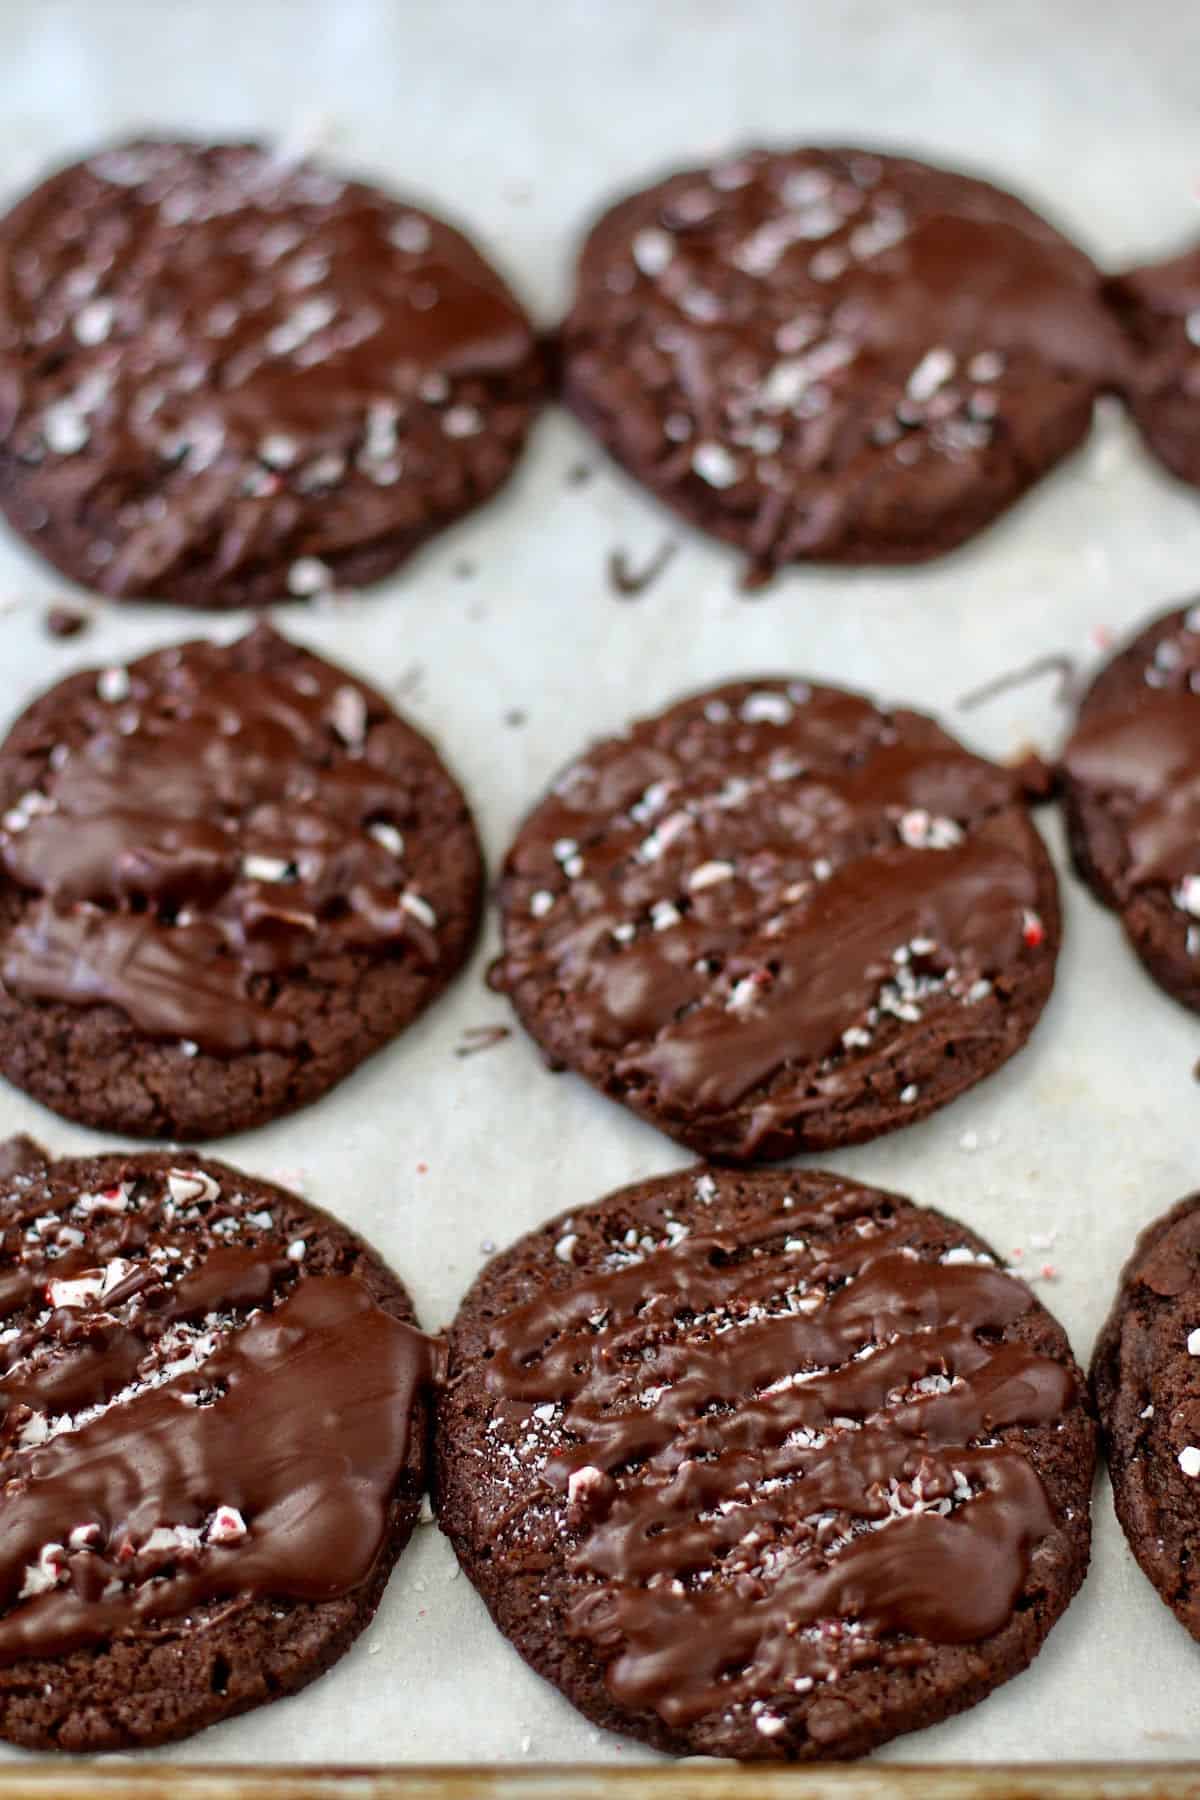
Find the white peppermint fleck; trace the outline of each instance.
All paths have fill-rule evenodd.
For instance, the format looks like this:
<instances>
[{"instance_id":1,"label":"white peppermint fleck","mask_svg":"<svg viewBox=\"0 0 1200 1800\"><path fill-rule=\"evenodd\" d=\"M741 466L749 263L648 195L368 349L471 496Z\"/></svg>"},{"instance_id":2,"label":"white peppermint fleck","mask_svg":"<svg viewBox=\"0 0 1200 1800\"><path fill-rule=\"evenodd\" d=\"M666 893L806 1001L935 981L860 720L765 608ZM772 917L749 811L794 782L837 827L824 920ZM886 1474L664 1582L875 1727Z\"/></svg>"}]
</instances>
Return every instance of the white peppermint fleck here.
<instances>
[{"instance_id":1,"label":"white peppermint fleck","mask_svg":"<svg viewBox=\"0 0 1200 1800\"><path fill-rule=\"evenodd\" d=\"M378 821L368 826L368 835L394 856L398 858L402 856L404 851L404 839L400 831L392 824L386 821Z\"/></svg>"},{"instance_id":2,"label":"white peppermint fleck","mask_svg":"<svg viewBox=\"0 0 1200 1800\"><path fill-rule=\"evenodd\" d=\"M578 1239L577 1234L570 1232L566 1232L556 1241L554 1253L557 1259L564 1263L572 1263Z\"/></svg>"},{"instance_id":3,"label":"white peppermint fleck","mask_svg":"<svg viewBox=\"0 0 1200 1800\"><path fill-rule=\"evenodd\" d=\"M967 364L967 376L974 382L986 383L994 381L1002 375L1006 366L1006 359L1002 353L992 350L977 353Z\"/></svg>"},{"instance_id":4,"label":"white peppermint fleck","mask_svg":"<svg viewBox=\"0 0 1200 1800\"><path fill-rule=\"evenodd\" d=\"M111 667L102 671L98 677L96 687L98 697L107 704L117 704L128 698L131 688L130 678L127 670L122 667Z\"/></svg>"},{"instance_id":5,"label":"white peppermint fleck","mask_svg":"<svg viewBox=\"0 0 1200 1800\"><path fill-rule=\"evenodd\" d=\"M478 434L483 428L483 417L477 408L464 404L449 407L441 419L441 427L444 434L453 438L462 438Z\"/></svg>"},{"instance_id":6,"label":"white peppermint fleck","mask_svg":"<svg viewBox=\"0 0 1200 1800\"><path fill-rule=\"evenodd\" d=\"M390 242L398 248L410 254L421 254L429 248L432 240L430 227L425 220L414 214L404 214L391 225L388 234Z\"/></svg>"},{"instance_id":7,"label":"white peppermint fleck","mask_svg":"<svg viewBox=\"0 0 1200 1800\"><path fill-rule=\"evenodd\" d=\"M306 1253L306 1240L299 1238L289 1243L286 1254L289 1260L298 1263L304 1260Z\"/></svg>"},{"instance_id":8,"label":"white peppermint fleck","mask_svg":"<svg viewBox=\"0 0 1200 1800\"><path fill-rule=\"evenodd\" d=\"M954 374L958 363L953 353L944 347L930 349L910 374L907 384L908 395L919 403L927 402Z\"/></svg>"},{"instance_id":9,"label":"white peppermint fleck","mask_svg":"<svg viewBox=\"0 0 1200 1800\"><path fill-rule=\"evenodd\" d=\"M651 908L651 924L656 931L666 930L680 923L682 916L676 906L669 900L661 899L654 902Z\"/></svg>"},{"instance_id":10,"label":"white peppermint fleck","mask_svg":"<svg viewBox=\"0 0 1200 1800\"><path fill-rule=\"evenodd\" d=\"M711 486L718 488L730 487L738 478L739 470L736 460L725 446L708 440L696 446L691 459L692 468L698 476Z\"/></svg>"},{"instance_id":11,"label":"white peppermint fleck","mask_svg":"<svg viewBox=\"0 0 1200 1800\"><path fill-rule=\"evenodd\" d=\"M332 572L326 563L315 557L302 557L292 563L287 574L287 587L294 596L305 597L329 589L333 582Z\"/></svg>"},{"instance_id":12,"label":"white peppermint fleck","mask_svg":"<svg viewBox=\"0 0 1200 1800\"><path fill-rule=\"evenodd\" d=\"M89 441L90 431L82 412L68 399L50 406L43 415L41 433L48 448L56 455L72 455L81 450Z\"/></svg>"},{"instance_id":13,"label":"white peppermint fleck","mask_svg":"<svg viewBox=\"0 0 1200 1800\"><path fill-rule=\"evenodd\" d=\"M1191 1331L1187 1338L1187 1350L1189 1355L1194 1356L1200 1356L1200 1328L1196 1328Z\"/></svg>"},{"instance_id":14,"label":"white peppermint fleck","mask_svg":"<svg viewBox=\"0 0 1200 1800\"><path fill-rule=\"evenodd\" d=\"M294 439L283 433L276 432L267 434L260 440L257 452L259 460L274 468L285 468L290 466L298 459L299 447Z\"/></svg>"},{"instance_id":15,"label":"white peppermint fleck","mask_svg":"<svg viewBox=\"0 0 1200 1800\"><path fill-rule=\"evenodd\" d=\"M793 707L784 695L768 691L758 691L747 696L740 709L740 716L745 723L766 723L783 726L789 723L793 716Z\"/></svg>"},{"instance_id":16,"label":"white peppermint fleck","mask_svg":"<svg viewBox=\"0 0 1200 1800\"><path fill-rule=\"evenodd\" d=\"M111 299L99 298L92 301L77 313L73 322L73 331L78 342L89 347L100 344L109 336L115 316L115 309Z\"/></svg>"},{"instance_id":17,"label":"white peppermint fleck","mask_svg":"<svg viewBox=\"0 0 1200 1800\"><path fill-rule=\"evenodd\" d=\"M1190 1478L1200 1477L1200 1448L1193 1446L1187 1446L1179 1452L1178 1459L1179 1466L1183 1474Z\"/></svg>"},{"instance_id":18,"label":"white peppermint fleck","mask_svg":"<svg viewBox=\"0 0 1200 1800\"><path fill-rule=\"evenodd\" d=\"M915 1083L910 1083L900 1091L899 1098L902 1104L908 1105L914 1103L918 1097L919 1093L919 1087Z\"/></svg>"},{"instance_id":19,"label":"white peppermint fleck","mask_svg":"<svg viewBox=\"0 0 1200 1800\"><path fill-rule=\"evenodd\" d=\"M290 864L283 859L261 855L250 854L243 857L241 864L241 874L248 880L269 883L278 883L284 881L289 874Z\"/></svg>"},{"instance_id":20,"label":"white peppermint fleck","mask_svg":"<svg viewBox=\"0 0 1200 1800\"><path fill-rule=\"evenodd\" d=\"M555 903L555 896L551 891L542 889L535 892L532 896L530 902L530 911L533 917L541 918L547 915L552 909Z\"/></svg>"},{"instance_id":21,"label":"white peppermint fleck","mask_svg":"<svg viewBox=\"0 0 1200 1800\"><path fill-rule=\"evenodd\" d=\"M674 242L670 235L661 229L647 228L637 232L632 241L631 250L634 262L641 272L651 278L658 276L668 267L674 254Z\"/></svg>"},{"instance_id":22,"label":"white peppermint fleck","mask_svg":"<svg viewBox=\"0 0 1200 1800\"><path fill-rule=\"evenodd\" d=\"M1173 892L1173 898L1176 906L1191 916L1200 918L1200 875L1189 874L1183 877Z\"/></svg>"},{"instance_id":23,"label":"white peppermint fleck","mask_svg":"<svg viewBox=\"0 0 1200 1800\"><path fill-rule=\"evenodd\" d=\"M734 875L734 865L726 861L712 860L701 864L692 872L688 879L688 888L694 892L724 882Z\"/></svg>"},{"instance_id":24,"label":"white peppermint fleck","mask_svg":"<svg viewBox=\"0 0 1200 1800\"><path fill-rule=\"evenodd\" d=\"M365 739L367 727L367 703L360 689L344 684L335 691L330 706L330 721L338 735L347 746L353 749L361 747Z\"/></svg>"},{"instance_id":25,"label":"white peppermint fleck","mask_svg":"<svg viewBox=\"0 0 1200 1800\"><path fill-rule=\"evenodd\" d=\"M435 930L437 923L437 919L433 908L424 898L415 893L406 892L399 897L401 906L429 930Z\"/></svg>"}]
</instances>

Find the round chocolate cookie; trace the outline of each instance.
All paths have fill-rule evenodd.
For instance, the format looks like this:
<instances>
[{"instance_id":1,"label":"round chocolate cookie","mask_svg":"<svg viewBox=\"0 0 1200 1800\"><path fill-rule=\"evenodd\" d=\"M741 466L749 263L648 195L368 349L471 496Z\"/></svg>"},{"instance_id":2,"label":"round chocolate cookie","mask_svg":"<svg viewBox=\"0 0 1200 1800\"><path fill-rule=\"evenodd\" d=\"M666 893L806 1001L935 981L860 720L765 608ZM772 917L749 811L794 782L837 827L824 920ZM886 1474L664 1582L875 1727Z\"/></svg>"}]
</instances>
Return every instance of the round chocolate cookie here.
<instances>
[{"instance_id":1,"label":"round chocolate cookie","mask_svg":"<svg viewBox=\"0 0 1200 1800\"><path fill-rule=\"evenodd\" d=\"M264 147L146 140L108 149L52 175L0 222L0 504L13 527L70 578L112 596L232 608L380 580L430 535L486 499L511 472L542 392L542 367L531 324L507 287L460 233L422 209Z\"/></svg>"},{"instance_id":2,"label":"round chocolate cookie","mask_svg":"<svg viewBox=\"0 0 1200 1800\"><path fill-rule=\"evenodd\" d=\"M999 1066L1024 1044L1051 990L1059 938L1057 886L1049 858L1020 798L1018 774L967 753L932 720L909 710L883 711L855 693L770 677L700 693L590 749L525 821L505 862L501 890L505 950L492 975L553 1063L569 1066L683 1143L724 1160L761 1160L868 1139L929 1114Z\"/></svg>"},{"instance_id":3,"label":"round chocolate cookie","mask_svg":"<svg viewBox=\"0 0 1200 1800\"><path fill-rule=\"evenodd\" d=\"M1100 900L1119 913L1131 944L1156 981L1185 1005L1200 1011L1200 606L1171 611L1150 623L1100 671L1081 701L1076 726L1062 756L1061 775L1070 840L1075 864Z\"/></svg>"},{"instance_id":4,"label":"round chocolate cookie","mask_svg":"<svg viewBox=\"0 0 1200 1800\"><path fill-rule=\"evenodd\" d=\"M199 641L157 652L128 666L74 674L32 704L0 747L0 1072L54 1110L94 1127L146 1136L208 1137L250 1127L315 1099L409 1023L444 987L469 953L483 886L479 846L464 798L431 744L358 679L261 627L227 647Z\"/></svg>"},{"instance_id":5,"label":"round chocolate cookie","mask_svg":"<svg viewBox=\"0 0 1200 1800\"><path fill-rule=\"evenodd\" d=\"M1106 286L1107 296L1133 347L1134 370L1124 386L1126 398L1149 449L1179 478L1200 487L1200 251L1198 247L1165 262L1138 268L1113 278Z\"/></svg>"},{"instance_id":6,"label":"round chocolate cookie","mask_svg":"<svg viewBox=\"0 0 1200 1800\"><path fill-rule=\"evenodd\" d=\"M1097 1343L1092 1366L1092 1384L1104 1440L1117 1515L1138 1563L1169 1607L1196 1639L1200 1639L1200 1601L1194 1581L1200 1538L1197 1480L1200 1476L1200 1216L1200 1195L1193 1194L1141 1233L1123 1273L1111 1313Z\"/></svg>"},{"instance_id":7,"label":"round chocolate cookie","mask_svg":"<svg viewBox=\"0 0 1200 1800\"><path fill-rule=\"evenodd\" d=\"M530 1664L598 1724L637 1735L662 1750L733 1758L848 1757L965 1708L1028 1664L1080 1584L1088 1562L1094 1439L1084 1385L1061 1327L970 1231L908 1200L815 1171L729 1173L698 1167L625 1189L534 1231L487 1265L465 1300L451 1333L447 1382L439 1398L434 1483L440 1523L500 1628Z\"/></svg>"},{"instance_id":8,"label":"round chocolate cookie","mask_svg":"<svg viewBox=\"0 0 1200 1800\"><path fill-rule=\"evenodd\" d=\"M709 168L679 173L615 205L596 223L581 253L576 298L563 330L567 400L619 462L690 520L746 552L752 584L783 563L808 558L857 563L915 561L947 551L980 530L1085 437L1095 394L1125 363L1121 334L1099 300L1099 275L1088 258L1018 199L984 182L902 158L841 149L804 149L786 153L752 152Z\"/></svg>"},{"instance_id":9,"label":"round chocolate cookie","mask_svg":"<svg viewBox=\"0 0 1200 1800\"><path fill-rule=\"evenodd\" d=\"M164 1742L297 1690L332 1665L371 1620L395 1561L410 1536L423 1488L434 1346L412 1327L412 1307L401 1283L360 1239L332 1218L277 1186L185 1152L51 1161L26 1139L0 1149L0 1540L0 1737L34 1748L89 1752Z\"/></svg>"}]
</instances>

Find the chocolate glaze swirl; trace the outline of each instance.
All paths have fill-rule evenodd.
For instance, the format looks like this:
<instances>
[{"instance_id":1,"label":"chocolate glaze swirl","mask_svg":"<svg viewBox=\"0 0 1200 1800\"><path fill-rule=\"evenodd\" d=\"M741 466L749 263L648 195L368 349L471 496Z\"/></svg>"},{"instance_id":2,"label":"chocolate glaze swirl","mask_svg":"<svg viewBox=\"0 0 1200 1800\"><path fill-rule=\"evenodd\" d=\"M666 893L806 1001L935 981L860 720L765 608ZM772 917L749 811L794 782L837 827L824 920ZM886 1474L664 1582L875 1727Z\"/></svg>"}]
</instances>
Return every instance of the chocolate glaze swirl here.
<instances>
[{"instance_id":1,"label":"chocolate glaze swirl","mask_svg":"<svg viewBox=\"0 0 1200 1800\"><path fill-rule=\"evenodd\" d=\"M1079 1375L1062 1337L1034 1300L969 1233L900 1199L815 1173L735 1176L697 1169L625 1191L522 1242L482 1276L453 1330L441 1452L442 1519L506 1630L523 1598L500 1596L534 1569L572 1641L603 1673L604 1692L569 1684L574 1699L610 1708L676 1749L702 1721L743 1719L754 1755L779 1738L790 1753L818 1753L823 1709L855 1675L923 1669L936 1691L946 1647L975 1645L977 1661L1027 1631L1021 1621L1083 1544L1092 1452ZM1066 1430L1076 1462L1064 1470L1055 1439Z\"/></svg>"}]
</instances>

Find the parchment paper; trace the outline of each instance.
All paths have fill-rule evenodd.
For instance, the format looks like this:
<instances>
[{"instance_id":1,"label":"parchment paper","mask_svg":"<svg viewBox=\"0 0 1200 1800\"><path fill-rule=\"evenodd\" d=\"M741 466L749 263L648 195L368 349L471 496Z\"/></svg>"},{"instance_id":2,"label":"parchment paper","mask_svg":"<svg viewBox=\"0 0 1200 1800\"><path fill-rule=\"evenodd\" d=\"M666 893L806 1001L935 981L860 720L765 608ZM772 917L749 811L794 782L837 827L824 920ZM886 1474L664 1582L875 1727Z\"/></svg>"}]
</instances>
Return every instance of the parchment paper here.
<instances>
[{"instance_id":1,"label":"parchment paper","mask_svg":"<svg viewBox=\"0 0 1200 1800\"><path fill-rule=\"evenodd\" d=\"M0 5L1 181L17 188L44 163L139 125L324 137L341 161L427 195L473 228L547 323L563 301L576 235L608 194L664 167L750 140L882 142L963 161L1025 190L1111 264L1170 249L1200 226L1196 103L1200 10L1163 0L1130 9L1078 0L793 4L763 0L437 0L216 0L188 6L148 0ZM967 714L955 699L999 672L1054 650L1093 663L1105 635L1200 587L1200 499L1156 470L1110 408L1086 451L970 549L929 568L897 573L796 572L751 601L738 593L734 558L676 524L612 470L566 417L550 414L506 495L382 588L321 610L286 609L283 627L393 690L461 772L494 865L521 813L584 740L707 680L782 669L845 681L937 711L972 744L999 756L1056 742L1063 720L1049 676ZM827 1161L957 1214L1032 1269L1055 1266L1042 1290L1085 1361L1136 1229L1197 1184L1198 1022L1156 990L1060 857L1067 921L1056 992L1029 1048L1002 1072L922 1126ZM367 1234L403 1274L430 1329L445 1324L486 1254L550 1214L686 1159L666 1141L568 1076L552 1077L521 1035L461 1061L454 1054L466 1027L510 1019L481 978L496 937L491 921L473 966L430 1015L322 1103L293 1119L214 1147L248 1169L291 1180ZM375 1624L337 1668L299 1697L222 1726L165 1754L204 1760L633 1759L642 1751L589 1728L497 1635L435 1526L424 1527L399 1565ZM910 1760L1200 1756L1199 1652L1132 1563L1100 1485L1093 1572L1032 1670L956 1721L903 1740L892 1753ZM62 583L0 536L0 725L70 669L121 660L199 629L231 634L245 623L163 608L99 607L86 637L54 643L42 621ZM103 1143L0 1086L0 1134L27 1129L61 1152ZM682 540L671 566L638 602L617 601L604 571L615 546L641 561L670 536Z\"/></svg>"}]
</instances>

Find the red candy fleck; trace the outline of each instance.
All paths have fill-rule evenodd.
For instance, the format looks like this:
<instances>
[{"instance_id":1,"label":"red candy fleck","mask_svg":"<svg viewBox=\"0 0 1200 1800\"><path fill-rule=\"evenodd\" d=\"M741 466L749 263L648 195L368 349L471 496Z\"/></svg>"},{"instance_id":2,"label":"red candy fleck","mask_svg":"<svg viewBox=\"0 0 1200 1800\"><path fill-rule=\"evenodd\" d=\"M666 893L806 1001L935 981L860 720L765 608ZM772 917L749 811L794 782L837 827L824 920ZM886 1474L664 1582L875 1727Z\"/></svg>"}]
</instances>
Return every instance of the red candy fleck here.
<instances>
[{"instance_id":1,"label":"red candy fleck","mask_svg":"<svg viewBox=\"0 0 1200 1800\"><path fill-rule=\"evenodd\" d=\"M1045 928L1039 916L1033 911L1026 909L1023 914L1022 935L1024 943L1029 947L1034 948L1040 946L1045 940Z\"/></svg>"}]
</instances>

